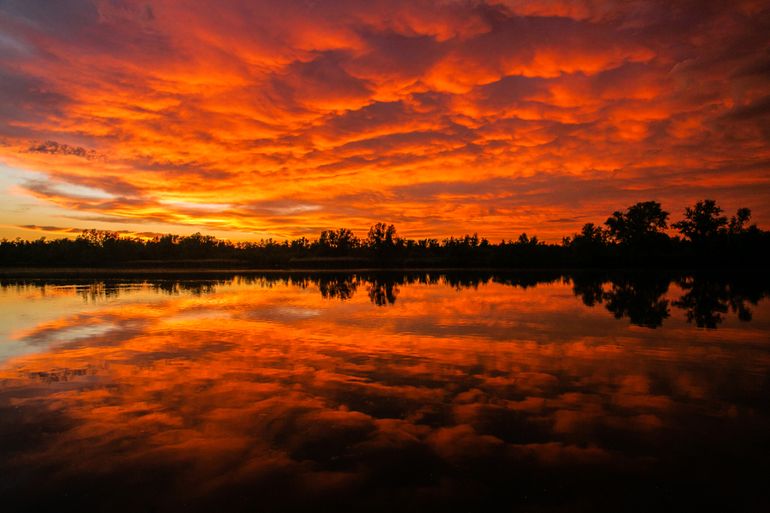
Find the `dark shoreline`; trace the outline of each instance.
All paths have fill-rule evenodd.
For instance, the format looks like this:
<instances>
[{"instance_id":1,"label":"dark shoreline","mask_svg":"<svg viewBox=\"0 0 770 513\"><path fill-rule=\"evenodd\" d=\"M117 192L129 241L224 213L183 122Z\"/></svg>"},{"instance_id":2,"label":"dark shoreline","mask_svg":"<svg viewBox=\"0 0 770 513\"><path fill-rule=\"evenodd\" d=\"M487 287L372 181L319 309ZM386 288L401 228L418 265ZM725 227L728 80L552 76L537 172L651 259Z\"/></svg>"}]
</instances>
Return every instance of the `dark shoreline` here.
<instances>
[{"instance_id":1,"label":"dark shoreline","mask_svg":"<svg viewBox=\"0 0 770 513\"><path fill-rule=\"evenodd\" d=\"M579 233L562 239L561 243L546 243L523 232L518 238L494 243L476 234L459 237L410 239L399 236L394 225L379 222L373 225L365 238L359 238L350 229L324 230L315 241L305 237L281 242L271 239L254 242L233 242L198 233L186 236L168 234L150 239L123 237L117 232L85 230L75 239L0 240L0 276L46 274L92 275L115 274L158 274L181 273L202 275L223 272L256 273L273 272L403 272L445 270L456 272L517 272L534 269L552 272L578 269L592 272L649 270L655 272L738 269L765 270L770 260L770 233L750 223L750 209L742 208L729 220L713 200L704 200L685 210L685 219L669 225L681 235L669 235L668 213L655 201L640 202L623 211L616 211L605 221L606 229L588 222Z\"/></svg>"},{"instance_id":2,"label":"dark shoreline","mask_svg":"<svg viewBox=\"0 0 770 513\"><path fill-rule=\"evenodd\" d=\"M344 268L226 268L204 267L20 267L0 268L0 278L89 277L168 276L256 275L261 274L285 275L298 274L389 274L412 273L448 273L452 274L475 273L498 274L559 274L563 275L580 274L622 274L626 273L641 274L687 274L691 273L706 274L770 274L770 267L729 267L725 268L707 267L663 267L458 267L366 267Z\"/></svg>"}]
</instances>

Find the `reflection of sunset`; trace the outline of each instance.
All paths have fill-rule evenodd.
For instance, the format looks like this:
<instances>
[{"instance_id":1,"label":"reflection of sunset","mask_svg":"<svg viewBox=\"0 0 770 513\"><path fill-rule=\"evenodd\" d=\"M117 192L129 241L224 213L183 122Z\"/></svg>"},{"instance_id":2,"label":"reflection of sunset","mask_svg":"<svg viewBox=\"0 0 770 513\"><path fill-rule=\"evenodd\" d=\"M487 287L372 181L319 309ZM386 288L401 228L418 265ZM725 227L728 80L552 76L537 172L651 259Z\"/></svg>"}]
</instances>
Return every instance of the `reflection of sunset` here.
<instances>
[{"instance_id":1,"label":"reflection of sunset","mask_svg":"<svg viewBox=\"0 0 770 513\"><path fill-rule=\"evenodd\" d=\"M131 233L204 231L236 239L314 235L322 229L345 226L360 232L379 219L395 223L407 237L460 235L471 227L494 241L526 230L554 242L586 222L599 222L615 208L641 200L659 199L674 213L702 197L716 197L727 210L749 206L761 226L769 221L767 119L770 82L767 78L769 15L766 3L752 0L690 2L538 1L465 2L452 0L281 2L234 0L218 2L216 12L205 1L71 0L50 3L16 0L0 5L0 186L8 202L1 210L1 236L66 235L88 226Z\"/></svg>"},{"instance_id":2,"label":"reflection of sunset","mask_svg":"<svg viewBox=\"0 0 770 513\"><path fill-rule=\"evenodd\" d=\"M770 364L767 348L770 313L767 300L753 306L751 324L726 314L718 331L695 330L678 311L657 331L613 318L604 308L589 308L574 296L572 285L559 281L526 289L484 282L474 290L456 290L444 284L400 284L396 302L378 308L365 291L373 285L360 281L359 292L344 300L323 297L317 283L296 279L294 283L238 279L207 288L132 285L101 296L87 287L53 287L50 299L40 288L5 289L3 302L26 293L28 304L52 300L49 318L6 335L36 348L6 359L0 374L0 414L12 413L16 428L35 418L44 431L0 433L20 437L17 446L3 448L10 464L27 472L48 472L52 491L80 479L123 479L129 505L132 483L145 483L144 472L150 472L157 490L173 490L195 502L240 493L267 493L271 486L293 491L286 500L342 494L373 493L378 486L413 486L411 498L418 502L476 495L472 489L454 488L486 473L484 467L507 469L493 479L531 482L533 472L560 472L567 468L618 470L623 476L665 467L670 456L660 451L660 443L678 441L687 452L703 440L691 432L693 421L738 433L749 420L767 427L767 413L758 402ZM392 473L405 465L407 478L399 485ZM673 301L685 292L673 284L666 297ZM278 498L265 498L268 510Z\"/></svg>"}]
</instances>

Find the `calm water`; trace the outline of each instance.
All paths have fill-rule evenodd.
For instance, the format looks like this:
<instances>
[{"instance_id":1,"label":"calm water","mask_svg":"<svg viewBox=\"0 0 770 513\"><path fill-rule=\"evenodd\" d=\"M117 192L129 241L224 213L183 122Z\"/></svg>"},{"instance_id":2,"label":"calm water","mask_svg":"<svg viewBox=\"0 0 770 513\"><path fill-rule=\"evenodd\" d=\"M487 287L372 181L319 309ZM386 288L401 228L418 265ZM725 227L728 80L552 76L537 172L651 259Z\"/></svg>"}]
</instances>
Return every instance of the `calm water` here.
<instances>
[{"instance_id":1,"label":"calm water","mask_svg":"<svg viewBox=\"0 0 770 513\"><path fill-rule=\"evenodd\" d=\"M487 510L495 503L505 511L770 511L767 480L770 470L770 280L754 276L642 276L452 275L428 274L363 276L321 275L234 276L215 280L3 281L0 296L0 505L3 511L408 511Z\"/></svg>"}]
</instances>

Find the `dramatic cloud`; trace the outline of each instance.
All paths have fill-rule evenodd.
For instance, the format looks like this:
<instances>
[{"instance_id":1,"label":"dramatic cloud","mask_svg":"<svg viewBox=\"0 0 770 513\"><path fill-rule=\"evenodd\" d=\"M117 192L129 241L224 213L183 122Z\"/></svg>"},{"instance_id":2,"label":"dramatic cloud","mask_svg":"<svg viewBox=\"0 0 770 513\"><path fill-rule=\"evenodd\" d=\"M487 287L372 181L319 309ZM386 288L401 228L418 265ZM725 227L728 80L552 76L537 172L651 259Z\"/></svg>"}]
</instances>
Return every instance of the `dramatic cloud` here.
<instances>
[{"instance_id":1,"label":"dramatic cloud","mask_svg":"<svg viewBox=\"0 0 770 513\"><path fill-rule=\"evenodd\" d=\"M631 202L656 198L675 214L694 200L712 196L730 210L748 205L763 226L770 222L770 44L770 7L759 0L650 2L558 0L481 2L456 0L296 1L280 2L230 0L218 3L159 0L67 0L53 4L36 0L10 0L0 4L0 163L31 175L17 180L3 193L14 199L32 196L41 210L29 212L27 223L56 225L55 215L79 219L79 226L130 226L132 230L214 231L238 238L307 236L325 228L347 226L361 232L378 219L393 222L408 236L456 234L471 230L492 238L511 238L526 229L552 241Z\"/></svg>"}]
</instances>

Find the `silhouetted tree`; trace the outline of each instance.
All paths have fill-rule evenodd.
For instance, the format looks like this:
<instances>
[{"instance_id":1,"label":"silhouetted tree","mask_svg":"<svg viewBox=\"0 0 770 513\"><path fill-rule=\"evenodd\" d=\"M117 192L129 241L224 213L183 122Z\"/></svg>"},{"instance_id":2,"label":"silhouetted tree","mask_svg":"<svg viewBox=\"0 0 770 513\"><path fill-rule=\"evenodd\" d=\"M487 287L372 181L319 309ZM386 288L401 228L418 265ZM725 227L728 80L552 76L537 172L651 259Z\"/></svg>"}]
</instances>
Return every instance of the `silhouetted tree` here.
<instances>
[{"instance_id":1,"label":"silhouetted tree","mask_svg":"<svg viewBox=\"0 0 770 513\"><path fill-rule=\"evenodd\" d=\"M376 251L380 251L393 248L395 245L396 230L394 225L390 224L390 225L380 222L372 226L369 230L366 241L367 246Z\"/></svg>"},{"instance_id":2,"label":"silhouetted tree","mask_svg":"<svg viewBox=\"0 0 770 513\"><path fill-rule=\"evenodd\" d=\"M724 233L725 227L728 223L727 217L721 215L723 211L717 204L715 200L708 199L696 202L695 207L686 207L684 214L685 218L678 222L672 224L672 227L676 229L685 237L694 242L701 242L713 239L719 235Z\"/></svg>"},{"instance_id":3,"label":"silhouetted tree","mask_svg":"<svg viewBox=\"0 0 770 513\"><path fill-rule=\"evenodd\" d=\"M747 230L746 224L748 223L751 217L751 209L743 207L745 208L739 208L735 216L732 216L729 223L728 232L733 235L737 235L746 232Z\"/></svg>"},{"instance_id":4,"label":"silhouetted tree","mask_svg":"<svg viewBox=\"0 0 770 513\"><path fill-rule=\"evenodd\" d=\"M318 243L322 250L327 250L337 254L345 254L359 245L359 241L352 231L346 228L340 228L337 230L331 230L323 231L320 235Z\"/></svg>"},{"instance_id":5,"label":"silhouetted tree","mask_svg":"<svg viewBox=\"0 0 770 513\"><path fill-rule=\"evenodd\" d=\"M663 232L667 227L668 212L662 210L661 204L655 201L638 202L626 210L626 212L616 211L605 221L609 234L616 241L622 244L635 244L647 242L657 237L664 236Z\"/></svg>"},{"instance_id":6,"label":"silhouetted tree","mask_svg":"<svg viewBox=\"0 0 770 513\"><path fill-rule=\"evenodd\" d=\"M311 247L311 242L304 236L297 239L292 240L289 244L290 248L295 251L304 252Z\"/></svg>"},{"instance_id":7,"label":"silhouetted tree","mask_svg":"<svg viewBox=\"0 0 770 513\"><path fill-rule=\"evenodd\" d=\"M606 230L591 223L586 223L579 234L576 234L572 237L566 237L563 241L563 245L572 251L572 260L578 265L600 265L607 262L608 258L608 248L609 236Z\"/></svg>"},{"instance_id":8,"label":"silhouetted tree","mask_svg":"<svg viewBox=\"0 0 770 513\"><path fill-rule=\"evenodd\" d=\"M594 223L586 223L581 230L581 232L578 237L584 242L595 245L605 245L607 241L607 232L600 227L594 225Z\"/></svg>"}]
</instances>

